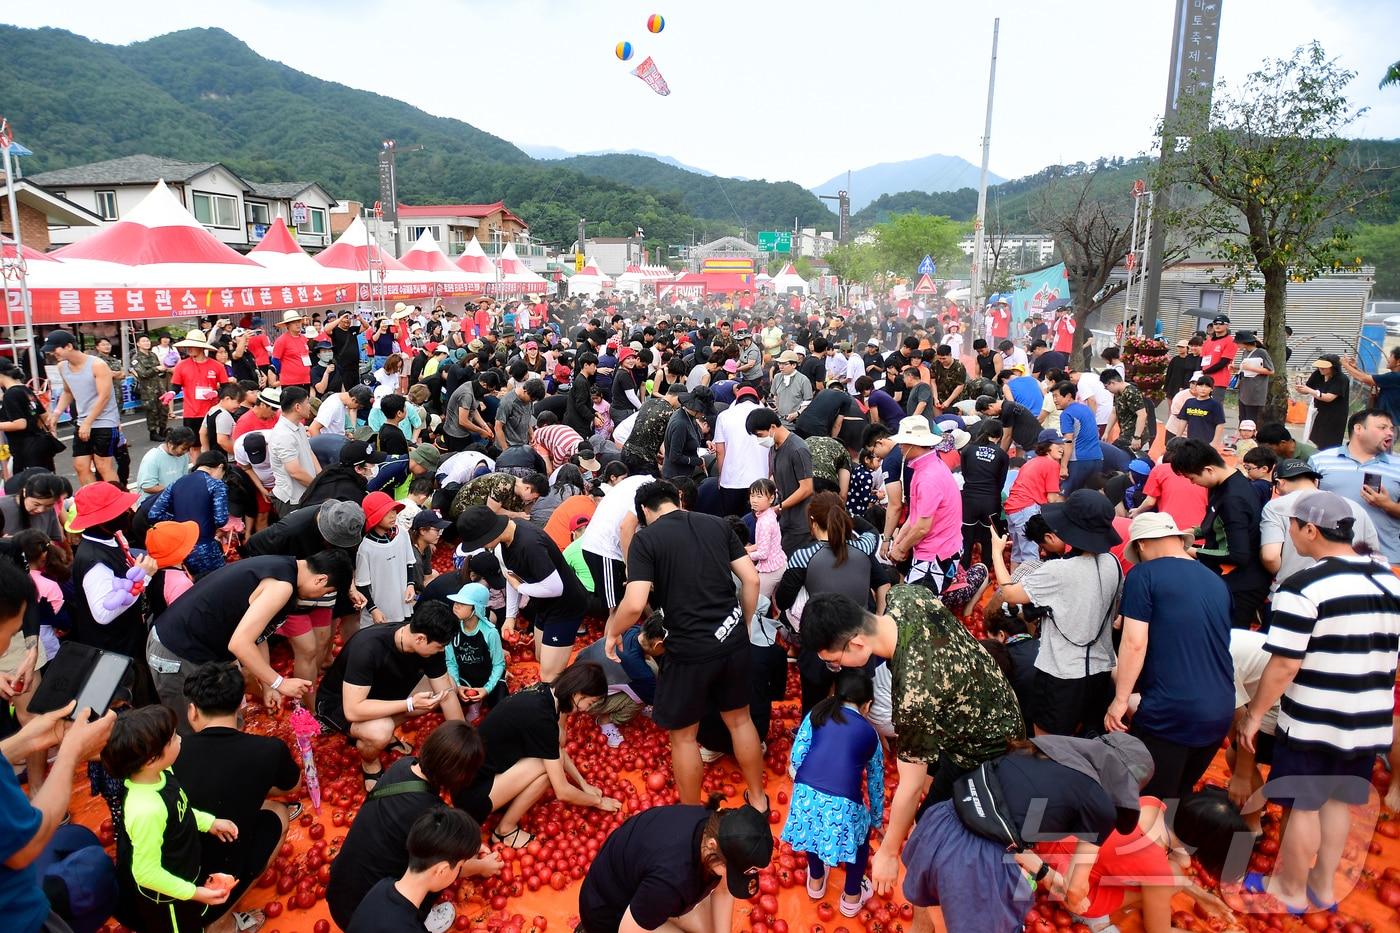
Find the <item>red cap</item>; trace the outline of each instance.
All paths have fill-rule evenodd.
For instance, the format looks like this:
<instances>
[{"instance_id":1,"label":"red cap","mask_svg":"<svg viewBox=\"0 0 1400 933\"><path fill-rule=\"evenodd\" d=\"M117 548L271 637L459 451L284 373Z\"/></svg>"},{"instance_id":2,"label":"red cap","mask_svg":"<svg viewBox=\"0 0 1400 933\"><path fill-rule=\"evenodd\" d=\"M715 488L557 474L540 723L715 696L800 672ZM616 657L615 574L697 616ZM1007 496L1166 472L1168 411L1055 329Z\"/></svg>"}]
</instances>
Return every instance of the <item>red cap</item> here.
<instances>
[{"instance_id":1,"label":"red cap","mask_svg":"<svg viewBox=\"0 0 1400 933\"><path fill-rule=\"evenodd\" d=\"M384 491L376 491L368 494L362 502L362 506L365 516L365 529L369 530L378 525L389 512L399 510L404 507L404 503L396 501Z\"/></svg>"},{"instance_id":2,"label":"red cap","mask_svg":"<svg viewBox=\"0 0 1400 933\"><path fill-rule=\"evenodd\" d=\"M736 400L746 397L750 397L756 400L760 400L760 396L756 389L751 386L745 385L736 390L735 395Z\"/></svg>"},{"instance_id":3,"label":"red cap","mask_svg":"<svg viewBox=\"0 0 1400 933\"><path fill-rule=\"evenodd\" d=\"M733 330L748 330L748 324L744 320L740 319L735 322L733 326Z\"/></svg>"},{"instance_id":4,"label":"red cap","mask_svg":"<svg viewBox=\"0 0 1400 933\"><path fill-rule=\"evenodd\" d=\"M622 347L618 353L617 359L619 364L628 359L636 355L636 351L628 347Z\"/></svg>"}]
</instances>

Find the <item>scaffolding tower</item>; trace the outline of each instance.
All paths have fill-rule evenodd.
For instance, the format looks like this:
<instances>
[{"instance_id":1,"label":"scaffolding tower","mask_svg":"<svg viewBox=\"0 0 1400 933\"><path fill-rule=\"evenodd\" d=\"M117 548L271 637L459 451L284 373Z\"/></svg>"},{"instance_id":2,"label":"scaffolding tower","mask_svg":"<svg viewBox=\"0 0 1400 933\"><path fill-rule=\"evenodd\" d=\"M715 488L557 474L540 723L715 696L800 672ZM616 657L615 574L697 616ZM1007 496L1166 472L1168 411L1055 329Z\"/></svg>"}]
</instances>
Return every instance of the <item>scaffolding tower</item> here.
<instances>
[{"instance_id":1,"label":"scaffolding tower","mask_svg":"<svg viewBox=\"0 0 1400 933\"><path fill-rule=\"evenodd\" d=\"M1146 278L1148 271L1148 259L1152 235L1154 193L1147 189L1144 180L1138 179L1133 183L1132 192L1134 203L1130 247L1125 259L1128 276L1124 294L1123 317L1118 329L1116 342L1120 349L1128 336L1137 334L1141 327Z\"/></svg>"}]
</instances>

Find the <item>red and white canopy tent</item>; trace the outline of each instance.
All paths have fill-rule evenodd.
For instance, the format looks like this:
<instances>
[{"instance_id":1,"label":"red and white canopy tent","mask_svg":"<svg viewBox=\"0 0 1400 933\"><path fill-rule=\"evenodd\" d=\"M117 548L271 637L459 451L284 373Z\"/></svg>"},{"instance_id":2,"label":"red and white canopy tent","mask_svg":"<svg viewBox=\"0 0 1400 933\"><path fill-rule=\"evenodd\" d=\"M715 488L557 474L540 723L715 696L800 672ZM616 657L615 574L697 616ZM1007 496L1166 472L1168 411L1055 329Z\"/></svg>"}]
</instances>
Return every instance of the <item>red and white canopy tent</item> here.
<instances>
[{"instance_id":1,"label":"red and white canopy tent","mask_svg":"<svg viewBox=\"0 0 1400 933\"><path fill-rule=\"evenodd\" d=\"M789 293L793 291L798 291L805 296L809 291L808 283L796 273L793 263L787 263L779 273L771 282L771 287L780 295Z\"/></svg>"},{"instance_id":2,"label":"red and white canopy tent","mask_svg":"<svg viewBox=\"0 0 1400 933\"><path fill-rule=\"evenodd\" d=\"M361 218L356 216L331 246L314 257L314 261L323 267L348 274L354 283L354 295L362 302L434 297L438 290L437 284L384 251L371 237L369 230Z\"/></svg>"},{"instance_id":3,"label":"red and white canopy tent","mask_svg":"<svg viewBox=\"0 0 1400 933\"><path fill-rule=\"evenodd\" d=\"M499 283L495 287L499 294L515 294L542 293L548 290L548 281L532 270L517 256L513 244L506 244L496 262L500 275Z\"/></svg>"},{"instance_id":4,"label":"red and white canopy tent","mask_svg":"<svg viewBox=\"0 0 1400 933\"><path fill-rule=\"evenodd\" d=\"M227 314L266 312L341 304L349 300L348 288L277 274L218 241L180 203L162 181L125 219L54 253L47 260L28 263L26 273L34 324L47 325ZM19 282L6 280L6 304L11 323L23 320Z\"/></svg>"},{"instance_id":5,"label":"red and white canopy tent","mask_svg":"<svg viewBox=\"0 0 1400 933\"><path fill-rule=\"evenodd\" d=\"M402 264L428 280L440 284L440 295L462 295L481 294L488 283L495 282L495 270L469 272L459 264L454 264L442 251L431 233L425 229L418 239L400 259ZM489 265L489 261L483 253L479 257Z\"/></svg>"},{"instance_id":6,"label":"red and white canopy tent","mask_svg":"<svg viewBox=\"0 0 1400 933\"><path fill-rule=\"evenodd\" d=\"M469 275L483 277L483 281L488 281L494 283L499 280L499 273L495 265L485 253L476 237L472 237L467 240L463 253L458 259L455 264L458 268Z\"/></svg>"},{"instance_id":7,"label":"red and white canopy tent","mask_svg":"<svg viewBox=\"0 0 1400 933\"><path fill-rule=\"evenodd\" d=\"M305 252L287 227L283 219L279 216L273 222L258 245L249 252L248 256L263 267L286 278L301 280L311 283L323 283L334 284L345 292L348 301L353 278L343 270L329 269L321 265Z\"/></svg>"},{"instance_id":8,"label":"red and white canopy tent","mask_svg":"<svg viewBox=\"0 0 1400 933\"><path fill-rule=\"evenodd\" d=\"M568 281L568 290L571 295L583 295L596 296L613 286L614 282L599 270L595 260L589 259L582 270L575 273Z\"/></svg>"}]
</instances>

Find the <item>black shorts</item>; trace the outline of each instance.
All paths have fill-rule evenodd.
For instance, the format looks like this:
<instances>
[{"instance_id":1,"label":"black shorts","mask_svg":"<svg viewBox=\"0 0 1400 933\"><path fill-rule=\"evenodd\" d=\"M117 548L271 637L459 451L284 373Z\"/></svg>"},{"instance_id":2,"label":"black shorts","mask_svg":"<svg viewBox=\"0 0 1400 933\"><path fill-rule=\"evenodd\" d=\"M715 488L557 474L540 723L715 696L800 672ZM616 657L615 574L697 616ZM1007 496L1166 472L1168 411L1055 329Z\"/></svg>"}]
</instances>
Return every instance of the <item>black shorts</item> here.
<instances>
[{"instance_id":1,"label":"black shorts","mask_svg":"<svg viewBox=\"0 0 1400 933\"><path fill-rule=\"evenodd\" d=\"M479 770L472 784L459 794L453 794L451 800L453 806L464 811L480 824L484 823L493 811L490 795L496 775Z\"/></svg>"},{"instance_id":2,"label":"black shorts","mask_svg":"<svg viewBox=\"0 0 1400 933\"><path fill-rule=\"evenodd\" d=\"M209 916L215 920L231 909L258 878L269 864L278 849L282 832L280 820L272 811L259 809L249 824L239 821L239 838L233 843L224 843L209 835L201 836L203 859L202 871L206 874L219 871L230 874L239 879L225 905L213 907Z\"/></svg>"},{"instance_id":3,"label":"black shorts","mask_svg":"<svg viewBox=\"0 0 1400 933\"><path fill-rule=\"evenodd\" d=\"M531 623L538 633L542 644L549 647L572 647L576 640L579 628L582 622L582 613L576 618Z\"/></svg>"},{"instance_id":4,"label":"black shorts","mask_svg":"<svg viewBox=\"0 0 1400 933\"><path fill-rule=\"evenodd\" d=\"M89 433L89 438L85 441L80 438L76 432L72 442L72 455L77 456L93 456L103 458L110 458L115 455L118 429L114 428L92 428Z\"/></svg>"},{"instance_id":5,"label":"black shorts","mask_svg":"<svg viewBox=\"0 0 1400 933\"><path fill-rule=\"evenodd\" d=\"M1329 801L1338 801L1352 805L1366 805L1372 791L1370 779L1376 752L1349 753L1290 740L1286 733L1279 731L1275 736L1272 767L1263 791L1268 799L1283 806L1306 811L1315 811Z\"/></svg>"},{"instance_id":6,"label":"black shorts","mask_svg":"<svg viewBox=\"0 0 1400 933\"><path fill-rule=\"evenodd\" d=\"M1061 679L1037 669L1034 676L1032 719L1034 724L1046 733L1072 736L1085 732L1096 733L1102 731L1104 716L1113 697L1115 689L1111 671L1082 678Z\"/></svg>"},{"instance_id":7,"label":"black shorts","mask_svg":"<svg viewBox=\"0 0 1400 933\"><path fill-rule=\"evenodd\" d=\"M582 553L593 580L595 593L608 610L614 610L619 605L623 597L626 584L626 569L625 562L598 555L585 549Z\"/></svg>"},{"instance_id":8,"label":"black shorts","mask_svg":"<svg viewBox=\"0 0 1400 933\"><path fill-rule=\"evenodd\" d=\"M735 640L736 649L718 657L702 661L686 661L664 656L658 678L652 719L661 728L669 730L682 729L698 724L710 709L726 712L749 707L751 694L751 653L745 638Z\"/></svg>"}]
</instances>

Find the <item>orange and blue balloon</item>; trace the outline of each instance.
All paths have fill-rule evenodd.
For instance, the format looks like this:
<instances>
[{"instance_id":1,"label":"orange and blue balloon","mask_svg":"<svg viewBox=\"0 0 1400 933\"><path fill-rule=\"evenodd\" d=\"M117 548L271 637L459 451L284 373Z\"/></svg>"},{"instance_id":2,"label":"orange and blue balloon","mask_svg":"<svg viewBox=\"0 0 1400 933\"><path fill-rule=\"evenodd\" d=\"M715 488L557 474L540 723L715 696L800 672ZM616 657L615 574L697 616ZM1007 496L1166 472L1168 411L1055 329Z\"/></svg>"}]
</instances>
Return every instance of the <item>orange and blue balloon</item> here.
<instances>
[{"instance_id":1,"label":"orange and blue balloon","mask_svg":"<svg viewBox=\"0 0 1400 933\"><path fill-rule=\"evenodd\" d=\"M665 28L665 21L663 16L659 14L651 14L646 21L646 26L649 32L654 34L659 33Z\"/></svg>"},{"instance_id":2,"label":"orange and blue balloon","mask_svg":"<svg viewBox=\"0 0 1400 933\"><path fill-rule=\"evenodd\" d=\"M619 60L626 61L632 57L633 53L633 48L631 43L627 41L620 41L615 48L615 54Z\"/></svg>"}]
</instances>

